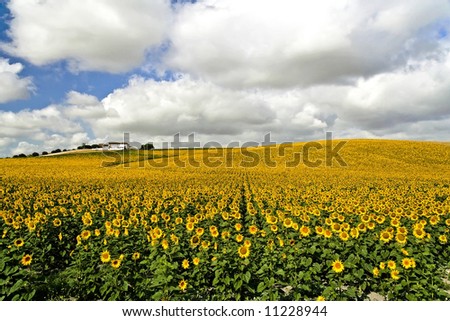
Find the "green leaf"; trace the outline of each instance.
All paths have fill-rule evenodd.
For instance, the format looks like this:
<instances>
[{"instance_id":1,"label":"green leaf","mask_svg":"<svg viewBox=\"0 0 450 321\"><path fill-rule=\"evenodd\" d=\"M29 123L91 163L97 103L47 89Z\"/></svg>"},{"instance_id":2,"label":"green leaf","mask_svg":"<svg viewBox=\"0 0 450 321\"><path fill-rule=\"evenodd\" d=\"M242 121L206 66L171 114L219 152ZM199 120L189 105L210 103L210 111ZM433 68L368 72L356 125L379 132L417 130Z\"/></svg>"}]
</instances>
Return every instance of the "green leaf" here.
<instances>
[{"instance_id":1,"label":"green leaf","mask_svg":"<svg viewBox=\"0 0 450 321\"><path fill-rule=\"evenodd\" d=\"M260 282L257 287L257 292L260 293L266 288L266 286L264 282Z\"/></svg>"},{"instance_id":2,"label":"green leaf","mask_svg":"<svg viewBox=\"0 0 450 321\"><path fill-rule=\"evenodd\" d=\"M8 293L8 295L10 295L20 289L20 288L24 282L23 280L19 279L10 289Z\"/></svg>"},{"instance_id":3,"label":"green leaf","mask_svg":"<svg viewBox=\"0 0 450 321\"><path fill-rule=\"evenodd\" d=\"M274 273L276 274L284 277L285 275L285 271L281 269L279 269Z\"/></svg>"},{"instance_id":4,"label":"green leaf","mask_svg":"<svg viewBox=\"0 0 450 321\"><path fill-rule=\"evenodd\" d=\"M242 279L239 280L234 283L234 289L236 290L240 289L243 283Z\"/></svg>"},{"instance_id":5,"label":"green leaf","mask_svg":"<svg viewBox=\"0 0 450 321\"><path fill-rule=\"evenodd\" d=\"M243 280L247 283L250 281L251 277L251 274L248 270L243 276Z\"/></svg>"},{"instance_id":6,"label":"green leaf","mask_svg":"<svg viewBox=\"0 0 450 321\"><path fill-rule=\"evenodd\" d=\"M409 301L417 301L416 295L415 297L413 294L407 293L406 295L406 299Z\"/></svg>"}]
</instances>

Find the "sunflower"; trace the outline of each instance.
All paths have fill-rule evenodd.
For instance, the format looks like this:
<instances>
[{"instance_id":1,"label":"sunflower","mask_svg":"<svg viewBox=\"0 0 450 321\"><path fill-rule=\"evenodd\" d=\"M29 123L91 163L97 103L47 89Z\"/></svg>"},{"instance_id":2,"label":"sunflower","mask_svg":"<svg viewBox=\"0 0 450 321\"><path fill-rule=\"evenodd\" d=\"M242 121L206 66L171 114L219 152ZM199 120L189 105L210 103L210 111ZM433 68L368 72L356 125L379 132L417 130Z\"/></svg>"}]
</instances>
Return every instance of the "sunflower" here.
<instances>
[{"instance_id":1,"label":"sunflower","mask_svg":"<svg viewBox=\"0 0 450 321\"><path fill-rule=\"evenodd\" d=\"M385 243L391 242L390 241L392 238L393 237L392 234L387 231L382 231L380 234L380 240Z\"/></svg>"},{"instance_id":2,"label":"sunflower","mask_svg":"<svg viewBox=\"0 0 450 321\"><path fill-rule=\"evenodd\" d=\"M223 231L221 234L222 239L226 240L227 239L230 237L230 232L228 231Z\"/></svg>"},{"instance_id":3,"label":"sunflower","mask_svg":"<svg viewBox=\"0 0 450 321\"><path fill-rule=\"evenodd\" d=\"M386 266L385 262L380 262L379 266L381 270L383 270L387 267Z\"/></svg>"},{"instance_id":4,"label":"sunflower","mask_svg":"<svg viewBox=\"0 0 450 321\"><path fill-rule=\"evenodd\" d=\"M292 221L290 218L285 218L283 222L284 227L288 228L291 227L293 222Z\"/></svg>"},{"instance_id":5,"label":"sunflower","mask_svg":"<svg viewBox=\"0 0 450 321\"><path fill-rule=\"evenodd\" d=\"M99 229L95 229L94 234L94 235L98 237L99 235L100 237L101 231Z\"/></svg>"},{"instance_id":6,"label":"sunflower","mask_svg":"<svg viewBox=\"0 0 450 321\"><path fill-rule=\"evenodd\" d=\"M378 277L380 272L378 268L379 267L374 267L372 271L373 272L373 276L376 277Z\"/></svg>"},{"instance_id":7,"label":"sunflower","mask_svg":"<svg viewBox=\"0 0 450 321\"><path fill-rule=\"evenodd\" d=\"M181 289L179 290L185 291L186 287L187 289L188 282L183 279L184 280L181 280L178 285L178 287Z\"/></svg>"},{"instance_id":8,"label":"sunflower","mask_svg":"<svg viewBox=\"0 0 450 321\"><path fill-rule=\"evenodd\" d=\"M194 258L193 259L193 264L196 266L198 266L200 262L200 258L196 257Z\"/></svg>"},{"instance_id":9,"label":"sunflower","mask_svg":"<svg viewBox=\"0 0 450 321\"><path fill-rule=\"evenodd\" d=\"M55 218L53 221L53 225L56 227L57 227L61 226L61 222L62 223L60 219L59 218Z\"/></svg>"},{"instance_id":10,"label":"sunflower","mask_svg":"<svg viewBox=\"0 0 450 321\"><path fill-rule=\"evenodd\" d=\"M204 233L204 229L200 227L196 229L196 233L199 237L203 235Z\"/></svg>"},{"instance_id":11,"label":"sunflower","mask_svg":"<svg viewBox=\"0 0 450 321\"><path fill-rule=\"evenodd\" d=\"M440 235L439 238L438 237L440 243L445 244L447 243L447 239L446 235Z\"/></svg>"},{"instance_id":12,"label":"sunflower","mask_svg":"<svg viewBox=\"0 0 450 321\"><path fill-rule=\"evenodd\" d=\"M304 224L300 229L300 233L302 237L307 237L309 236L311 231L309 227L308 226L304 226Z\"/></svg>"},{"instance_id":13,"label":"sunflower","mask_svg":"<svg viewBox=\"0 0 450 321\"><path fill-rule=\"evenodd\" d=\"M258 230L257 226L253 225L252 224L249 228L249 233L253 235L257 233L258 231Z\"/></svg>"},{"instance_id":14,"label":"sunflower","mask_svg":"<svg viewBox=\"0 0 450 321\"><path fill-rule=\"evenodd\" d=\"M325 301L325 297L323 296L318 296L316 300L317 301Z\"/></svg>"},{"instance_id":15,"label":"sunflower","mask_svg":"<svg viewBox=\"0 0 450 321\"><path fill-rule=\"evenodd\" d=\"M245 245L238 248L238 253L241 258L246 258L250 255L250 251L249 247L246 247Z\"/></svg>"},{"instance_id":16,"label":"sunflower","mask_svg":"<svg viewBox=\"0 0 450 321\"><path fill-rule=\"evenodd\" d=\"M408 256L409 256L409 252L406 250L402 248L401 251L403 255Z\"/></svg>"},{"instance_id":17,"label":"sunflower","mask_svg":"<svg viewBox=\"0 0 450 321\"><path fill-rule=\"evenodd\" d=\"M397 228L397 233L400 233L406 235L408 234L408 231L406 227L402 226L401 226Z\"/></svg>"},{"instance_id":18,"label":"sunflower","mask_svg":"<svg viewBox=\"0 0 450 321\"><path fill-rule=\"evenodd\" d=\"M339 232L341 229L341 225L338 223L336 222L332 224L331 227L333 232Z\"/></svg>"},{"instance_id":19,"label":"sunflower","mask_svg":"<svg viewBox=\"0 0 450 321\"><path fill-rule=\"evenodd\" d=\"M81 235L82 239L86 240L91 236L91 232L89 230L86 230L82 231Z\"/></svg>"},{"instance_id":20,"label":"sunflower","mask_svg":"<svg viewBox=\"0 0 450 321\"><path fill-rule=\"evenodd\" d=\"M355 239L359 237L359 230L356 228L352 228L350 232L350 236L353 238L355 238Z\"/></svg>"},{"instance_id":21,"label":"sunflower","mask_svg":"<svg viewBox=\"0 0 450 321\"><path fill-rule=\"evenodd\" d=\"M396 241L400 244L406 244L407 240L407 236L405 234L397 233L396 236Z\"/></svg>"},{"instance_id":22,"label":"sunflower","mask_svg":"<svg viewBox=\"0 0 450 321\"><path fill-rule=\"evenodd\" d=\"M276 224L278 222L278 218L274 216L270 215L266 217L266 222L269 224Z\"/></svg>"},{"instance_id":23,"label":"sunflower","mask_svg":"<svg viewBox=\"0 0 450 321\"><path fill-rule=\"evenodd\" d=\"M324 231L323 227L319 226L316 226L315 228L316 234L321 235L325 232Z\"/></svg>"},{"instance_id":24,"label":"sunflower","mask_svg":"<svg viewBox=\"0 0 450 321\"><path fill-rule=\"evenodd\" d=\"M387 265L390 270L394 270L396 269L396 265L395 261L389 260L387 263Z\"/></svg>"},{"instance_id":25,"label":"sunflower","mask_svg":"<svg viewBox=\"0 0 450 321\"><path fill-rule=\"evenodd\" d=\"M278 229L277 225L271 225L270 228L272 232L277 232L278 230Z\"/></svg>"},{"instance_id":26,"label":"sunflower","mask_svg":"<svg viewBox=\"0 0 450 321\"><path fill-rule=\"evenodd\" d=\"M189 231L193 231L194 227L194 223L190 222L189 221L186 225L186 229Z\"/></svg>"},{"instance_id":27,"label":"sunflower","mask_svg":"<svg viewBox=\"0 0 450 321\"><path fill-rule=\"evenodd\" d=\"M370 220L370 216L366 214L361 216L361 221L364 223L368 223Z\"/></svg>"},{"instance_id":28,"label":"sunflower","mask_svg":"<svg viewBox=\"0 0 450 321\"><path fill-rule=\"evenodd\" d=\"M177 217L175 220L175 224L179 225L180 224L184 221L183 220L181 217Z\"/></svg>"},{"instance_id":29,"label":"sunflower","mask_svg":"<svg viewBox=\"0 0 450 321\"><path fill-rule=\"evenodd\" d=\"M191 246L195 247L199 245L200 243L200 237L199 239L198 235L195 235L191 237L190 242Z\"/></svg>"},{"instance_id":30,"label":"sunflower","mask_svg":"<svg viewBox=\"0 0 450 321\"><path fill-rule=\"evenodd\" d=\"M161 241L161 245L164 250L168 249L169 247L169 242L165 239L164 239Z\"/></svg>"},{"instance_id":31,"label":"sunflower","mask_svg":"<svg viewBox=\"0 0 450 321\"><path fill-rule=\"evenodd\" d=\"M114 269L118 269L119 268L121 264L121 260L119 259L115 259L111 261L111 265Z\"/></svg>"},{"instance_id":32,"label":"sunflower","mask_svg":"<svg viewBox=\"0 0 450 321\"><path fill-rule=\"evenodd\" d=\"M414 258L410 258L411 268L415 268L416 266L416 262Z\"/></svg>"},{"instance_id":33,"label":"sunflower","mask_svg":"<svg viewBox=\"0 0 450 321\"><path fill-rule=\"evenodd\" d=\"M210 242L208 241L202 241L201 243L201 247L204 249L208 249L210 245Z\"/></svg>"},{"instance_id":34,"label":"sunflower","mask_svg":"<svg viewBox=\"0 0 450 321\"><path fill-rule=\"evenodd\" d=\"M375 223L371 221L372 222L368 222L367 224L367 228L371 230L375 228Z\"/></svg>"},{"instance_id":35,"label":"sunflower","mask_svg":"<svg viewBox=\"0 0 450 321\"><path fill-rule=\"evenodd\" d=\"M406 269L408 269L412 267L411 260L408 258L403 258L402 261L402 266Z\"/></svg>"},{"instance_id":36,"label":"sunflower","mask_svg":"<svg viewBox=\"0 0 450 321\"><path fill-rule=\"evenodd\" d=\"M435 215L434 215L430 217L429 221L431 225L436 225L439 221L439 217Z\"/></svg>"},{"instance_id":37,"label":"sunflower","mask_svg":"<svg viewBox=\"0 0 450 321\"><path fill-rule=\"evenodd\" d=\"M397 270L392 270L391 273L391 278L394 280L398 280L400 278L399 273L399 271Z\"/></svg>"},{"instance_id":38,"label":"sunflower","mask_svg":"<svg viewBox=\"0 0 450 321\"><path fill-rule=\"evenodd\" d=\"M236 238L235 238L237 242L242 242L244 238L245 237L241 234L236 235Z\"/></svg>"},{"instance_id":39,"label":"sunflower","mask_svg":"<svg viewBox=\"0 0 450 321\"><path fill-rule=\"evenodd\" d=\"M140 256L140 253L139 252L135 252L134 254L133 252L132 259L132 260L136 261L139 260Z\"/></svg>"},{"instance_id":40,"label":"sunflower","mask_svg":"<svg viewBox=\"0 0 450 321\"><path fill-rule=\"evenodd\" d=\"M364 223L360 223L357 225L357 229L361 232L366 232L366 225Z\"/></svg>"},{"instance_id":41,"label":"sunflower","mask_svg":"<svg viewBox=\"0 0 450 321\"><path fill-rule=\"evenodd\" d=\"M346 241L348 241L349 238L349 234L345 231L341 231L343 232L340 232L339 236L341 240Z\"/></svg>"},{"instance_id":42,"label":"sunflower","mask_svg":"<svg viewBox=\"0 0 450 321\"><path fill-rule=\"evenodd\" d=\"M332 233L331 230L325 229L323 234L325 237L326 238L330 238L332 237Z\"/></svg>"},{"instance_id":43,"label":"sunflower","mask_svg":"<svg viewBox=\"0 0 450 321\"><path fill-rule=\"evenodd\" d=\"M182 267L185 269L188 269L189 265L189 261L186 259L184 259L182 263Z\"/></svg>"},{"instance_id":44,"label":"sunflower","mask_svg":"<svg viewBox=\"0 0 450 321\"><path fill-rule=\"evenodd\" d=\"M25 266L27 266L31 264L32 260L32 256L28 254L26 254L26 256L25 254L21 260L21 264Z\"/></svg>"},{"instance_id":45,"label":"sunflower","mask_svg":"<svg viewBox=\"0 0 450 321\"><path fill-rule=\"evenodd\" d=\"M344 264L339 260L335 260L332 264L332 270L336 273L341 273L344 269Z\"/></svg>"},{"instance_id":46,"label":"sunflower","mask_svg":"<svg viewBox=\"0 0 450 321\"><path fill-rule=\"evenodd\" d=\"M63 236L61 232L58 234L58 238L61 242L63 237Z\"/></svg>"},{"instance_id":47,"label":"sunflower","mask_svg":"<svg viewBox=\"0 0 450 321\"><path fill-rule=\"evenodd\" d=\"M101 253L100 257L102 262L105 263L109 262L111 258L110 255L109 251L105 251Z\"/></svg>"},{"instance_id":48,"label":"sunflower","mask_svg":"<svg viewBox=\"0 0 450 321\"><path fill-rule=\"evenodd\" d=\"M14 241L14 245L17 247L21 247L25 244L24 243L23 239L19 238L20 239L17 239Z\"/></svg>"},{"instance_id":49,"label":"sunflower","mask_svg":"<svg viewBox=\"0 0 450 321\"><path fill-rule=\"evenodd\" d=\"M423 229L419 228L415 228L413 231L413 235L418 239L423 239L426 235L425 231Z\"/></svg>"}]
</instances>

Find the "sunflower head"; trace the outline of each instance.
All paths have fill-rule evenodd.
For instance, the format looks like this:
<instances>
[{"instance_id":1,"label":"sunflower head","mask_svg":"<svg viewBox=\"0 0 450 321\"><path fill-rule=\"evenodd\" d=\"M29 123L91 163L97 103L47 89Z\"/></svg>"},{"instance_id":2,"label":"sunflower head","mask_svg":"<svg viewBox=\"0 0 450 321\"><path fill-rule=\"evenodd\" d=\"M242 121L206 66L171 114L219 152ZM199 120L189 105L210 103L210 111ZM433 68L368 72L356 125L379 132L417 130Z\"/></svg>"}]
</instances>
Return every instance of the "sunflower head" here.
<instances>
[{"instance_id":1,"label":"sunflower head","mask_svg":"<svg viewBox=\"0 0 450 321\"><path fill-rule=\"evenodd\" d=\"M399 271L394 269L394 270L391 271L391 277L393 280L397 280L400 279L399 272Z\"/></svg>"},{"instance_id":2,"label":"sunflower head","mask_svg":"<svg viewBox=\"0 0 450 321\"><path fill-rule=\"evenodd\" d=\"M25 244L24 243L23 239L19 238L20 239L17 239L14 241L14 245L17 247L21 247Z\"/></svg>"},{"instance_id":3,"label":"sunflower head","mask_svg":"<svg viewBox=\"0 0 450 321\"><path fill-rule=\"evenodd\" d=\"M111 265L114 269L118 269L119 268L121 264L121 260L119 259L114 259L113 261L112 259Z\"/></svg>"},{"instance_id":4,"label":"sunflower head","mask_svg":"<svg viewBox=\"0 0 450 321\"><path fill-rule=\"evenodd\" d=\"M344 264L339 260L335 260L332 264L332 270L336 273L341 273L344 269Z\"/></svg>"},{"instance_id":5,"label":"sunflower head","mask_svg":"<svg viewBox=\"0 0 450 321\"><path fill-rule=\"evenodd\" d=\"M189 267L189 261L186 259L185 258L182 262L182 266L185 270L186 269Z\"/></svg>"},{"instance_id":6,"label":"sunflower head","mask_svg":"<svg viewBox=\"0 0 450 321\"><path fill-rule=\"evenodd\" d=\"M100 258L103 263L105 263L109 262L111 258L110 255L109 251L105 251L101 253Z\"/></svg>"},{"instance_id":7,"label":"sunflower head","mask_svg":"<svg viewBox=\"0 0 450 321\"><path fill-rule=\"evenodd\" d=\"M180 290L185 291L187 287L188 283L188 282L183 279L183 280L180 281L178 285L180 289Z\"/></svg>"},{"instance_id":8,"label":"sunflower head","mask_svg":"<svg viewBox=\"0 0 450 321\"><path fill-rule=\"evenodd\" d=\"M247 258L250 254L250 248L245 246L245 245L238 248L238 253L241 258Z\"/></svg>"},{"instance_id":9,"label":"sunflower head","mask_svg":"<svg viewBox=\"0 0 450 321\"><path fill-rule=\"evenodd\" d=\"M28 254L26 256L25 254L21 260L22 265L27 266L31 264L32 260L32 256Z\"/></svg>"},{"instance_id":10,"label":"sunflower head","mask_svg":"<svg viewBox=\"0 0 450 321\"><path fill-rule=\"evenodd\" d=\"M378 268L379 267L374 267L372 272L373 272L374 277L378 277L380 272Z\"/></svg>"},{"instance_id":11,"label":"sunflower head","mask_svg":"<svg viewBox=\"0 0 450 321\"><path fill-rule=\"evenodd\" d=\"M396 269L396 265L395 261L389 260L387 263L388 267L390 270L394 270Z\"/></svg>"}]
</instances>

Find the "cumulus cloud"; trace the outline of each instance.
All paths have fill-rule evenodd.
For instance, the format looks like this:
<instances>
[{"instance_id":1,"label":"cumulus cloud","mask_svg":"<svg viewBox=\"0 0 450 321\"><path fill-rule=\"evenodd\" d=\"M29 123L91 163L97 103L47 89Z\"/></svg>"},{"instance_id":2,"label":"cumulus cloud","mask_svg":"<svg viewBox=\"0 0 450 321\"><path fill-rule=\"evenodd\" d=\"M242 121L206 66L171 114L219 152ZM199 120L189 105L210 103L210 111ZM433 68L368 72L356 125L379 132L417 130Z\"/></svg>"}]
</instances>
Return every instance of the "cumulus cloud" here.
<instances>
[{"instance_id":1,"label":"cumulus cloud","mask_svg":"<svg viewBox=\"0 0 450 321\"><path fill-rule=\"evenodd\" d=\"M33 91L34 87L31 77L20 78L19 74L23 69L23 65L19 63L10 64L8 59L2 58L0 56L0 103L4 103L15 100L21 99L25 99L29 97L30 91Z\"/></svg>"},{"instance_id":2,"label":"cumulus cloud","mask_svg":"<svg viewBox=\"0 0 450 321\"><path fill-rule=\"evenodd\" d=\"M9 37L13 39L11 43L2 45L2 49L13 55L21 57L36 65L43 65L62 60L67 60L72 71L85 70L94 70L105 71L114 73L127 71L143 63L147 50L159 45L164 39L171 14L169 0L148 1L144 0L99 0L95 1L83 0L70 0L66 1L50 0L43 1L11 0L8 5L13 17L10 23Z\"/></svg>"},{"instance_id":3,"label":"cumulus cloud","mask_svg":"<svg viewBox=\"0 0 450 321\"><path fill-rule=\"evenodd\" d=\"M450 119L450 41L446 33L450 28L446 19L450 14L450 2L442 0L351 1L341 0L322 0L311 2L281 0L276 2L231 0L225 1L206 0L177 6L174 13L167 11L170 4L161 1L146 5L164 7L158 16L146 7L135 13L134 19L141 28L144 22L159 24L157 18L164 17L161 32L148 31L149 40L140 32L132 33L134 26L128 19L140 2L99 1L95 3L69 0L66 5L77 15L88 9L86 28L76 18L63 22L68 14L59 2L52 0L34 2L10 1L10 8L25 8L11 22L12 43L7 48L40 65L62 59L70 60L75 68L116 72L126 70L141 63L147 49L161 43L167 29L167 17L174 16L168 36L169 44L157 61L164 61L173 80L161 81L134 75L124 87L113 90L104 98L69 90L64 101L36 110L24 110L17 112L0 112L0 150L5 154L34 149L72 148L81 144L123 139L123 133L130 133L133 141L169 142L178 131L183 136L195 132L200 142L217 141L224 144L234 141L260 141L268 131L276 142L324 139L324 131L333 131L335 137L355 137L448 140ZM37 30L45 30L35 36L50 49L47 53L39 43L35 53L23 40L27 32L21 25L31 26ZM60 8L62 16L41 24L44 14ZM23 66L6 62L2 68L17 76ZM119 25L136 37L125 37L125 30L112 37L110 31ZM98 22L92 17L100 13L113 22L108 24ZM114 20L114 9L128 8ZM123 44L126 38L127 49L117 49L115 45ZM144 63L145 68L151 68L152 60ZM67 33L70 41L60 40ZM47 35L52 43L45 43Z\"/></svg>"},{"instance_id":4,"label":"cumulus cloud","mask_svg":"<svg viewBox=\"0 0 450 321\"><path fill-rule=\"evenodd\" d=\"M290 0L270 1L244 1L236 0L222 1L206 0L182 8L178 14L170 35L172 45L166 61L169 66L228 87L291 87L330 83L348 83L359 77L369 77L377 73L393 70L409 59L435 52L438 45L433 35L427 33L427 27L450 16L450 3L445 0L422 1L418 0L374 1L321 0L312 2Z\"/></svg>"}]
</instances>

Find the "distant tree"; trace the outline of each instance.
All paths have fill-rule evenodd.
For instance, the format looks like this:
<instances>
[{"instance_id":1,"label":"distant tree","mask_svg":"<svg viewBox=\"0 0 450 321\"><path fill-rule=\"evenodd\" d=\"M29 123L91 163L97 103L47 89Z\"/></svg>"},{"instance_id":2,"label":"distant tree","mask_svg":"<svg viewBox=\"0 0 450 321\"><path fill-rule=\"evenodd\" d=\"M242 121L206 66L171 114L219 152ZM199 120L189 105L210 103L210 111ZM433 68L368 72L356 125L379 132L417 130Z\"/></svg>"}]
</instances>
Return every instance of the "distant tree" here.
<instances>
[{"instance_id":1,"label":"distant tree","mask_svg":"<svg viewBox=\"0 0 450 321\"><path fill-rule=\"evenodd\" d=\"M33 152L31 156L34 157L40 156L39 155L39 153L35 152Z\"/></svg>"},{"instance_id":2,"label":"distant tree","mask_svg":"<svg viewBox=\"0 0 450 321\"><path fill-rule=\"evenodd\" d=\"M48 152L44 151L43 150L42 155L48 155Z\"/></svg>"},{"instance_id":3,"label":"distant tree","mask_svg":"<svg viewBox=\"0 0 450 321\"><path fill-rule=\"evenodd\" d=\"M23 153L22 153L17 156L20 158L25 158L28 156Z\"/></svg>"},{"instance_id":4,"label":"distant tree","mask_svg":"<svg viewBox=\"0 0 450 321\"><path fill-rule=\"evenodd\" d=\"M91 148L95 149L96 148L100 148L100 145L98 144L95 144L91 145Z\"/></svg>"},{"instance_id":5,"label":"distant tree","mask_svg":"<svg viewBox=\"0 0 450 321\"><path fill-rule=\"evenodd\" d=\"M53 154L54 153L59 153L62 151L60 149L56 149L50 152Z\"/></svg>"},{"instance_id":6,"label":"distant tree","mask_svg":"<svg viewBox=\"0 0 450 321\"><path fill-rule=\"evenodd\" d=\"M13 155L13 158L18 158L20 156L16 155Z\"/></svg>"},{"instance_id":7,"label":"distant tree","mask_svg":"<svg viewBox=\"0 0 450 321\"><path fill-rule=\"evenodd\" d=\"M78 146L77 149L80 150L84 149L84 146Z\"/></svg>"},{"instance_id":8,"label":"distant tree","mask_svg":"<svg viewBox=\"0 0 450 321\"><path fill-rule=\"evenodd\" d=\"M68 149L63 149L63 152L66 152L67 150Z\"/></svg>"},{"instance_id":9,"label":"distant tree","mask_svg":"<svg viewBox=\"0 0 450 321\"><path fill-rule=\"evenodd\" d=\"M84 145L84 149L92 149L92 146L90 145Z\"/></svg>"},{"instance_id":10,"label":"distant tree","mask_svg":"<svg viewBox=\"0 0 450 321\"><path fill-rule=\"evenodd\" d=\"M142 145L140 149L143 150L152 150L154 149L154 145L151 143L147 143L143 145Z\"/></svg>"}]
</instances>

